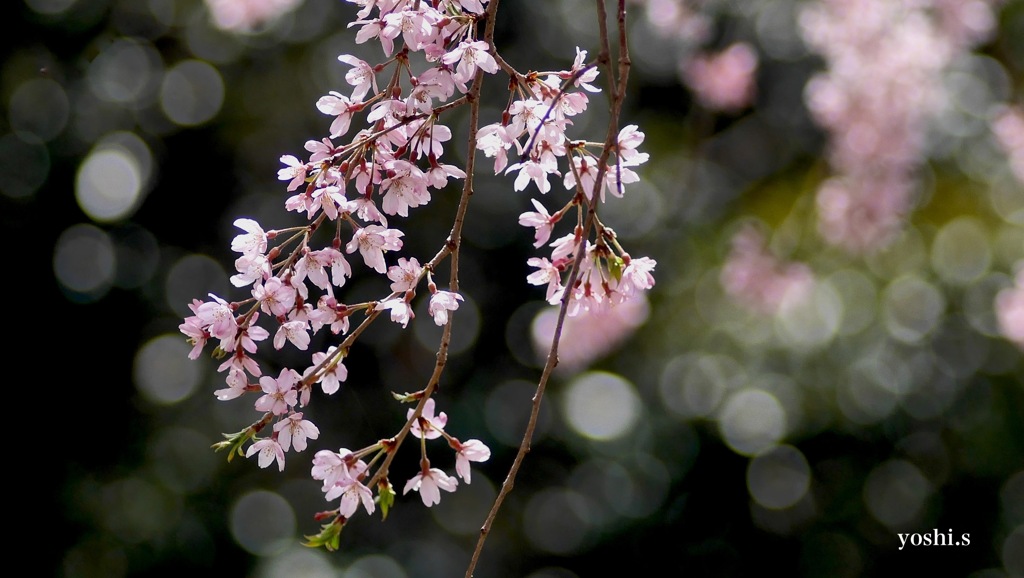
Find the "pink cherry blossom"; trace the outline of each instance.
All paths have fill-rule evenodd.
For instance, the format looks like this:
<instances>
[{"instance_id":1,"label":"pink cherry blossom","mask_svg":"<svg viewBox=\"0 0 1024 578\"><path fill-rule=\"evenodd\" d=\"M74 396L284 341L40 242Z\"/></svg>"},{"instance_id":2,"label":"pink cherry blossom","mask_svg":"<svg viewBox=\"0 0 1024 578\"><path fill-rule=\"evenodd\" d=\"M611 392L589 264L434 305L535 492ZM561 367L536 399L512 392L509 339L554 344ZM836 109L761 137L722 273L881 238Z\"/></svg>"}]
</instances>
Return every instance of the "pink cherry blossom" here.
<instances>
[{"instance_id":1,"label":"pink cherry blossom","mask_svg":"<svg viewBox=\"0 0 1024 578\"><path fill-rule=\"evenodd\" d=\"M202 324L207 327L211 336L226 342L234 340L237 330L237 326L233 310L226 301L215 295L209 294L213 301L204 302L195 309L196 315Z\"/></svg>"},{"instance_id":2,"label":"pink cherry blossom","mask_svg":"<svg viewBox=\"0 0 1024 578\"><path fill-rule=\"evenodd\" d=\"M536 271L527 276L527 281L533 285L543 285L547 284L546 299L549 303L556 304L561 297L563 287L561 284L561 272L558 267L545 258L530 258L527 262L528 266L537 267L539 271Z\"/></svg>"},{"instance_id":3,"label":"pink cherry blossom","mask_svg":"<svg viewBox=\"0 0 1024 578\"><path fill-rule=\"evenodd\" d=\"M292 11L301 4L302 0L204 0L211 17L214 26L225 31L243 33L250 32L262 25Z\"/></svg>"},{"instance_id":4,"label":"pink cherry blossom","mask_svg":"<svg viewBox=\"0 0 1024 578\"><path fill-rule=\"evenodd\" d=\"M390 287L392 292L405 292L414 290L420 279L422 272L422 268L418 260L414 257L408 259L399 257L397 265L389 268L387 274L388 278L392 280Z\"/></svg>"},{"instance_id":5,"label":"pink cherry blossom","mask_svg":"<svg viewBox=\"0 0 1024 578\"><path fill-rule=\"evenodd\" d=\"M491 454L489 447L479 440L475 439L471 439L464 442L452 441L457 446L456 455L456 472L468 485L471 480L470 461L477 462L483 462L488 460Z\"/></svg>"},{"instance_id":6,"label":"pink cherry blossom","mask_svg":"<svg viewBox=\"0 0 1024 578\"><path fill-rule=\"evenodd\" d=\"M519 224L523 226L532 227L536 228L534 247L540 247L548 241L553 230L553 227L557 219L553 219L544 206L535 199L531 199L532 203L537 210L536 212L524 212L519 217Z\"/></svg>"},{"instance_id":7,"label":"pink cherry blossom","mask_svg":"<svg viewBox=\"0 0 1024 578\"><path fill-rule=\"evenodd\" d=\"M311 477L316 480L324 481L323 491L327 492L336 485L339 481L351 479L350 470L350 462L346 459L352 452L342 447L339 452L335 452L327 450L319 450L314 456ZM362 465L363 471L367 465L360 461L355 465L358 472L358 464Z\"/></svg>"},{"instance_id":8,"label":"pink cherry blossom","mask_svg":"<svg viewBox=\"0 0 1024 578\"><path fill-rule=\"evenodd\" d=\"M382 208L385 213L392 215L408 216L408 208L424 205L430 201L430 196L427 186L427 181L423 172L416 166L406 161L397 160L388 162L386 166L392 176L384 180L381 184L381 189L384 193Z\"/></svg>"},{"instance_id":9,"label":"pink cherry blossom","mask_svg":"<svg viewBox=\"0 0 1024 578\"><path fill-rule=\"evenodd\" d=\"M430 298L428 309L429 314L433 317L435 324L442 326L446 324L449 318L449 311L454 311L458 309L458 302L463 300L462 296L457 293L446 291L436 291Z\"/></svg>"},{"instance_id":10,"label":"pink cherry blossom","mask_svg":"<svg viewBox=\"0 0 1024 578\"><path fill-rule=\"evenodd\" d=\"M378 311L390 310L390 317L393 322L400 324L403 328L407 327L408 323L415 315L409 303L402 297L379 302L374 309Z\"/></svg>"},{"instance_id":11,"label":"pink cherry blossom","mask_svg":"<svg viewBox=\"0 0 1024 578\"><path fill-rule=\"evenodd\" d=\"M361 503L368 515L372 515L376 509L371 490L361 482L354 480L348 480L340 484L340 488L342 488L341 499L338 513L346 518L350 518L356 511Z\"/></svg>"},{"instance_id":12,"label":"pink cherry blossom","mask_svg":"<svg viewBox=\"0 0 1024 578\"><path fill-rule=\"evenodd\" d=\"M259 253L252 253L248 254L244 254L235 260L235 266L238 273L230 277L231 284L236 287L243 287L251 285L260 280L268 278L272 275L272 266L267 256Z\"/></svg>"},{"instance_id":13,"label":"pink cherry blossom","mask_svg":"<svg viewBox=\"0 0 1024 578\"><path fill-rule=\"evenodd\" d=\"M318 428L310 421L303 419L303 414L300 412L291 414L284 419L276 423L273 428L278 434L278 440L284 452L287 452L292 447L298 452L304 451L307 446L307 439L317 439L320 433Z\"/></svg>"},{"instance_id":14,"label":"pink cherry blossom","mask_svg":"<svg viewBox=\"0 0 1024 578\"><path fill-rule=\"evenodd\" d=\"M422 500L425 506L429 507L440 502L440 489L450 492L454 492L458 484L458 480L454 477L450 477L441 470L436 468L431 468L428 470L422 471L408 481L403 490L403 494L407 494L410 490L419 492Z\"/></svg>"},{"instance_id":15,"label":"pink cherry blossom","mask_svg":"<svg viewBox=\"0 0 1024 578\"><path fill-rule=\"evenodd\" d=\"M313 284L322 289L328 290L332 281L335 286L340 287L344 286L346 279L352 275L351 267L340 251L331 247L320 250L309 252L298 261L295 268L295 278L300 281L307 276ZM327 270L330 266L331 279L328 279Z\"/></svg>"},{"instance_id":16,"label":"pink cherry blossom","mask_svg":"<svg viewBox=\"0 0 1024 578\"><path fill-rule=\"evenodd\" d=\"M372 67L367 62L350 55L345 54L338 56L338 60L353 67L346 73L345 78L348 83L354 87L352 95L352 100L361 101L372 87L375 94L379 91L376 81L376 77Z\"/></svg>"},{"instance_id":17,"label":"pink cherry blossom","mask_svg":"<svg viewBox=\"0 0 1024 578\"><path fill-rule=\"evenodd\" d=\"M261 284L257 284L253 290L253 296L260 302L261 308L265 313L275 316L282 317L288 313L295 305L296 291L290 284L282 282L279 277L272 277Z\"/></svg>"},{"instance_id":18,"label":"pink cherry blossom","mask_svg":"<svg viewBox=\"0 0 1024 578\"><path fill-rule=\"evenodd\" d=\"M351 254L358 249L366 265L383 274L387 270L383 255L384 251L398 250L403 246L400 238L404 233L395 229L387 229L378 225L370 225L356 230L351 240L346 246L346 252Z\"/></svg>"},{"instance_id":19,"label":"pink cherry blossom","mask_svg":"<svg viewBox=\"0 0 1024 578\"><path fill-rule=\"evenodd\" d=\"M456 69L456 81L464 83L469 82L475 76L477 69L493 74L498 71L498 65L494 58L489 53L489 48L486 42L480 41L463 41L457 47L442 58L442 62L449 65L458 62Z\"/></svg>"},{"instance_id":20,"label":"pink cherry blossom","mask_svg":"<svg viewBox=\"0 0 1024 578\"><path fill-rule=\"evenodd\" d=\"M285 461L284 451L281 446L276 440L270 439L262 439L252 444L245 453L247 458L258 453L258 464L260 468L266 468L276 460L279 467L279 471L284 471Z\"/></svg>"},{"instance_id":21,"label":"pink cherry blossom","mask_svg":"<svg viewBox=\"0 0 1024 578\"><path fill-rule=\"evenodd\" d=\"M330 395L338 391L340 387L340 383L345 381L348 375L346 366L339 360L335 365L326 371L321 373L316 382L321 384L321 387L324 393ZM312 364L304 373L304 377L309 375L327 359L334 356L337 349L335 346L330 346L326 352L317 352L312 355Z\"/></svg>"},{"instance_id":22,"label":"pink cherry blossom","mask_svg":"<svg viewBox=\"0 0 1024 578\"><path fill-rule=\"evenodd\" d=\"M278 179L284 181L290 181L287 188L288 191L293 191L302 185L307 177L309 167L301 162L295 157L291 155L283 155L279 160L287 166L278 171Z\"/></svg>"},{"instance_id":23,"label":"pink cherry blossom","mask_svg":"<svg viewBox=\"0 0 1024 578\"><path fill-rule=\"evenodd\" d=\"M226 379L228 388L216 390L214 394L218 400L225 401L238 398L247 391L248 384L246 376L244 372L235 368L231 368Z\"/></svg>"},{"instance_id":24,"label":"pink cherry blossom","mask_svg":"<svg viewBox=\"0 0 1024 578\"><path fill-rule=\"evenodd\" d=\"M337 92L331 91L328 95L321 97L317 102L316 106L323 114L336 116L330 127L330 137L335 138L343 135L348 132L352 119L352 115L362 109L364 103L357 101L353 101Z\"/></svg>"},{"instance_id":25,"label":"pink cherry blossom","mask_svg":"<svg viewBox=\"0 0 1024 578\"><path fill-rule=\"evenodd\" d=\"M255 220L244 218L240 218L235 220L233 224L244 231L246 233L238 235L232 240L231 249L244 255L259 254L267 253L268 243L267 235L259 224Z\"/></svg>"},{"instance_id":26,"label":"pink cherry blossom","mask_svg":"<svg viewBox=\"0 0 1024 578\"><path fill-rule=\"evenodd\" d=\"M334 146L331 140L323 137L322 141L310 140L305 143L304 148L311 153L309 160L310 163L318 163L330 159L340 151Z\"/></svg>"},{"instance_id":27,"label":"pink cherry blossom","mask_svg":"<svg viewBox=\"0 0 1024 578\"><path fill-rule=\"evenodd\" d=\"M443 412L435 416L435 400L433 398L426 400L419 419L413 422L410 431L413 435L427 439L435 439L441 436L444 429L447 423L447 414ZM406 420L411 419L414 413L414 409L408 409Z\"/></svg>"},{"instance_id":28,"label":"pink cherry blossom","mask_svg":"<svg viewBox=\"0 0 1024 578\"><path fill-rule=\"evenodd\" d=\"M797 299L809 291L813 283L813 276L805 264L786 262L771 254L766 248L763 234L751 225L740 230L732 239L732 249L721 271L721 282L727 294L752 310L764 313L777 313L785 300Z\"/></svg>"},{"instance_id":29,"label":"pink cherry blossom","mask_svg":"<svg viewBox=\"0 0 1024 578\"><path fill-rule=\"evenodd\" d=\"M550 184L547 179L548 174L558 174L557 168L553 163L541 162L531 159L524 162L516 163L508 166L505 171L506 174L515 170L520 170L514 182L514 190L519 191L524 190L531 180L534 182L541 193L546 193L550 191Z\"/></svg>"},{"instance_id":30,"label":"pink cherry blossom","mask_svg":"<svg viewBox=\"0 0 1024 578\"><path fill-rule=\"evenodd\" d=\"M261 396L255 403L255 410L260 411L268 411L276 415L282 415L288 412L288 408L297 404L297 393L295 386L300 379L298 373L291 369L283 368L278 378L267 376L261 377L259 381L260 386L265 395Z\"/></svg>"},{"instance_id":31,"label":"pink cherry blossom","mask_svg":"<svg viewBox=\"0 0 1024 578\"><path fill-rule=\"evenodd\" d=\"M310 336L308 332L309 327L306 321L296 320L287 322L281 324L274 338L273 344L275 349L282 349L286 341L290 342L297 348L301 350L306 350L310 342Z\"/></svg>"},{"instance_id":32,"label":"pink cherry blossom","mask_svg":"<svg viewBox=\"0 0 1024 578\"><path fill-rule=\"evenodd\" d=\"M188 337L189 342L193 344L193 348L188 355L189 359L195 360L199 357L210 335L206 328L206 326L197 314L198 308L202 305L202 301L194 298L188 306L194 315L184 318L183 323L179 325L179 331Z\"/></svg>"}]
</instances>

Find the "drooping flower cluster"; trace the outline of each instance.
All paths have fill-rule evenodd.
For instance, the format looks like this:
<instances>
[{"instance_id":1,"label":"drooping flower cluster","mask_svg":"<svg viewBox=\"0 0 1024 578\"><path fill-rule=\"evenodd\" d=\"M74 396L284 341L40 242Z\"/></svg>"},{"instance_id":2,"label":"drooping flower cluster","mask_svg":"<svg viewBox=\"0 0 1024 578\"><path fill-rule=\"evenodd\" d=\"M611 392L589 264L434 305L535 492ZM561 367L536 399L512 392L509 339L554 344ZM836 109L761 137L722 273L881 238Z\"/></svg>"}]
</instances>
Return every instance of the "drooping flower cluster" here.
<instances>
[{"instance_id":1,"label":"drooping flower cluster","mask_svg":"<svg viewBox=\"0 0 1024 578\"><path fill-rule=\"evenodd\" d=\"M996 0L964 2L957 0L827 0L808 6L799 18L803 36L808 45L824 57L828 69L811 79L804 94L813 117L830 135L829 161L835 174L818 190L819 230L826 241L855 252L868 251L886 246L899 231L913 201L916 185L916 172L925 159L928 124L943 104L943 73L957 55L986 37L995 23L990 9Z\"/></svg>"},{"instance_id":2,"label":"drooping flower cluster","mask_svg":"<svg viewBox=\"0 0 1024 578\"><path fill-rule=\"evenodd\" d=\"M247 298L232 302L213 294L206 301L194 300L180 329L194 345L189 357L195 359L212 340L227 386L214 392L221 401L254 394L259 419L217 446L257 459L259 467L285 467L287 451L301 452L322 432L303 415L317 385L324 395L336 394L349 376L344 361L363 328L383 314L404 328L415 319L413 302L423 282L430 294L427 311L435 324L446 327L464 299L458 291L438 289L433 277L437 266L457 249L457 242L446 241L431 260L391 256L405 249L403 231L388 221L429 203L453 179L467 179L466 171L441 161L454 134L440 119L446 110L476 102L483 76L504 69L515 81L517 96L503 113L503 121L471 131L470 143L495 159L495 172L519 172L512 188L522 190L532 181L543 193L550 190L548 175L558 176L572 193L570 202L553 217L535 200L539 213L520 220L535 228L539 246L550 238L552 228L571 207L583 208L624 192L624 185L639 180L632 168L648 159L636 149L645 136L633 124L623 129L609 152L599 143L568 140L564 132L573 117L585 111L597 71L580 48L569 71L521 74L499 60L492 44L477 37L488 0L346 0L359 6L355 42L379 41L385 60L375 65L350 55L339 55L350 90L329 92L316 101L317 110L331 118L328 136L305 142L306 160L284 154L278 176L290 194L283 206L306 217L308 225L272 231L251 218L240 218L233 223L241 231L230 243L237 256L231 284L249 291ZM317 451L311 475L322 483L326 500L339 500L338 509L325 513L334 520L312 542L332 547L342 524L362 506L368 514L375 512L374 491L385 515L394 496L387 468L407 433L421 439L421 472L407 482L403 492L417 491L427 506L440 502L440 490L454 491L458 480L429 465L424 441L444 437L456 454L456 475L469 484L469 462L487 461L491 451L479 440L460 441L446 433L447 415L434 413L433 382L419 392L395 397L416 404L400 433L356 451ZM582 239L582 229L554 241L550 265L530 277L530 283L548 285L552 303L563 290L561 279L579 251L585 254L577 283L570 287L569 315L604 309L636 296L653 286L654 260L630 257L619 245L612 230L597 222L594 240ZM258 343L269 340L275 350L290 347L303 351L325 341L324 350L312 352L306 368L281 368L277 376L265 375L257 356ZM346 304L343 290L353 276L374 273L388 277L391 293L372 300ZM514 146L517 159L509 165L508 152ZM350 322L357 313L362 319L354 329Z\"/></svg>"}]
</instances>

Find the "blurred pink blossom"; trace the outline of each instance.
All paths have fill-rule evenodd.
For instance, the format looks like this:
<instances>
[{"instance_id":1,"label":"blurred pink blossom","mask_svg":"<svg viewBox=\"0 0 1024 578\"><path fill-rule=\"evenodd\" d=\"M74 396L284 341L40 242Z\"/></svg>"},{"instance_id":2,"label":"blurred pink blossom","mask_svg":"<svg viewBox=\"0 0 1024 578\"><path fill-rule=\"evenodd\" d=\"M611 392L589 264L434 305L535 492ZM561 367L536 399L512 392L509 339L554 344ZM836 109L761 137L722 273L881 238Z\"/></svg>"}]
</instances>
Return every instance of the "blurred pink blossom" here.
<instances>
[{"instance_id":1,"label":"blurred pink blossom","mask_svg":"<svg viewBox=\"0 0 1024 578\"><path fill-rule=\"evenodd\" d=\"M1024 261L1018 263L1015 285L1000 291L996 298L995 307L1000 330L1003 335L1022 349L1024 349Z\"/></svg>"},{"instance_id":2,"label":"blurred pink blossom","mask_svg":"<svg viewBox=\"0 0 1024 578\"><path fill-rule=\"evenodd\" d=\"M693 43L702 43L710 35L712 22L710 18L699 10L704 3L704 0L634 0L635 3L646 6L646 20L656 33L663 37L676 38Z\"/></svg>"},{"instance_id":3,"label":"blurred pink blossom","mask_svg":"<svg viewBox=\"0 0 1024 578\"><path fill-rule=\"evenodd\" d=\"M755 311L770 314L777 313L786 301L798 301L810 291L814 281L811 271L805 264L783 261L766 250L764 234L751 225L740 230L732 239L732 249L721 271L720 280L727 294L741 304Z\"/></svg>"},{"instance_id":4,"label":"blurred pink blossom","mask_svg":"<svg viewBox=\"0 0 1024 578\"><path fill-rule=\"evenodd\" d=\"M248 32L293 10L302 4L303 0L205 0L205 4L210 12L213 23L218 29L234 32Z\"/></svg>"},{"instance_id":5,"label":"blurred pink blossom","mask_svg":"<svg viewBox=\"0 0 1024 578\"><path fill-rule=\"evenodd\" d=\"M991 9L999 0L824 0L808 5L799 16L802 35L808 46L824 58L827 69L810 79L805 89L805 100L815 121L829 133L828 159L836 178L825 181L818 192L819 228L828 242L859 253L884 247L897 233L912 205L918 170L926 160L928 126L946 100L944 72L958 56L985 38L995 22Z\"/></svg>"},{"instance_id":6,"label":"blurred pink blossom","mask_svg":"<svg viewBox=\"0 0 1024 578\"><path fill-rule=\"evenodd\" d=\"M586 314L565 318L558 353L558 370L570 373L585 367L594 361L612 352L631 336L649 317L649 304L645 294L638 292L615 306L593 309ZM549 307L540 311L533 320L531 332L534 348L538 355L544 355L550 347L558 314L558 307Z\"/></svg>"},{"instance_id":7,"label":"blurred pink blossom","mask_svg":"<svg viewBox=\"0 0 1024 578\"><path fill-rule=\"evenodd\" d=\"M1004 107L995 117L992 123L992 130L1007 156L1011 170L1019 182L1024 183L1024 111L1016 107Z\"/></svg>"},{"instance_id":8,"label":"blurred pink blossom","mask_svg":"<svg viewBox=\"0 0 1024 578\"><path fill-rule=\"evenodd\" d=\"M721 52L697 56L682 64L681 71L685 81L695 93L702 105L710 109L730 112L740 110L750 105L754 99L756 91L756 74L758 63L757 52L747 43L735 43Z\"/></svg>"}]
</instances>

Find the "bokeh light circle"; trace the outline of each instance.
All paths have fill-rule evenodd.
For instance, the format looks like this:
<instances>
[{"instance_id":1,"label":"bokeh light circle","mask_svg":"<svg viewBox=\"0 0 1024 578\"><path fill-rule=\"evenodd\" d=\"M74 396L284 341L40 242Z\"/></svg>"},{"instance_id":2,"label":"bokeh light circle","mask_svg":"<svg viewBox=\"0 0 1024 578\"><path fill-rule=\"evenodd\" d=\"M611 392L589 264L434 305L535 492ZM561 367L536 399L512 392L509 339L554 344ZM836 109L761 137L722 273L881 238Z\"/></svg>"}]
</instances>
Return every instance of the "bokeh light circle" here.
<instances>
[{"instance_id":1,"label":"bokeh light circle","mask_svg":"<svg viewBox=\"0 0 1024 578\"><path fill-rule=\"evenodd\" d=\"M233 537L240 546L250 553L262 556L272 555L284 551L293 541L296 528L295 514L290 504L281 495L269 491L259 490L242 495L232 506L230 516L230 530Z\"/></svg>"},{"instance_id":2,"label":"bokeh light circle","mask_svg":"<svg viewBox=\"0 0 1024 578\"><path fill-rule=\"evenodd\" d=\"M802 452L793 446L780 445L754 457L748 465L747 474L747 488L754 500L767 509L782 509L792 507L806 495L810 486L811 474L810 466Z\"/></svg>"},{"instance_id":3,"label":"bokeh light circle","mask_svg":"<svg viewBox=\"0 0 1024 578\"><path fill-rule=\"evenodd\" d=\"M883 308L885 324L890 334L898 340L908 343L917 343L932 331L940 321L946 305L942 292L932 284L915 275L907 275L896 279L885 289L883 300Z\"/></svg>"},{"instance_id":4,"label":"bokeh light circle","mask_svg":"<svg viewBox=\"0 0 1024 578\"><path fill-rule=\"evenodd\" d=\"M168 305L178 314L183 317L193 314L188 306L193 299L208 300L208 293L213 293L222 297L226 296L229 287L227 274L218 262L205 255L189 255L180 259L172 265L167 275L165 292Z\"/></svg>"},{"instance_id":5,"label":"bokeh light circle","mask_svg":"<svg viewBox=\"0 0 1024 578\"><path fill-rule=\"evenodd\" d=\"M89 85L95 95L105 101L120 105L145 105L152 102L163 68L163 63L159 52L147 41L134 39L121 38L106 46L90 65L88 72Z\"/></svg>"},{"instance_id":6,"label":"bokeh light circle","mask_svg":"<svg viewBox=\"0 0 1024 578\"><path fill-rule=\"evenodd\" d=\"M639 418L642 410L641 403L633 385L621 377L611 373L595 371L583 374L571 382L563 399L562 410L569 424L576 432L586 437L597 440L612 440L627 434Z\"/></svg>"},{"instance_id":7,"label":"bokeh light circle","mask_svg":"<svg viewBox=\"0 0 1024 578\"><path fill-rule=\"evenodd\" d=\"M136 208L144 184L141 169L137 160L128 151L116 149L102 149L91 152L82 162L77 173L75 185L75 196L81 209L96 222L111 222L125 218Z\"/></svg>"},{"instance_id":8,"label":"bokeh light circle","mask_svg":"<svg viewBox=\"0 0 1024 578\"><path fill-rule=\"evenodd\" d=\"M728 446L739 454L753 456L774 446L785 434L787 425L786 414L778 399L771 393L758 389L747 388L734 393L726 400L719 414L719 430Z\"/></svg>"},{"instance_id":9,"label":"bokeh light circle","mask_svg":"<svg viewBox=\"0 0 1024 578\"><path fill-rule=\"evenodd\" d=\"M220 73L209 64L198 60L186 60L175 65L165 75L160 94L161 107L169 119L179 125L189 127L199 125L211 120L219 112L223 102L225 89Z\"/></svg>"},{"instance_id":10,"label":"bokeh light circle","mask_svg":"<svg viewBox=\"0 0 1024 578\"><path fill-rule=\"evenodd\" d=\"M114 277L116 265L114 246L108 235L97 227L80 223L65 230L58 239L55 249L53 264L55 276L63 287L80 296L93 299L101 297L110 287Z\"/></svg>"},{"instance_id":11,"label":"bokeh light circle","mask_svg":"<svg viewBox=\"0 0 1024 578\"><path fill-rule=\"evenodd\" d=\"M870 513L879 521L892 528L901 528L912 524L921 513L932 491L932 487L930 483L915 465L905 460L893 459L880 464L869 473L864 486L864 499Z\"/></svg>"},{"instance_id":12,"label":"bokeh light circle","mask_svg":"<svg viewBox=\"0 0 1024 578\"><path fill-rule=\"evenodd\" d=\"M588 513L590 509L587 498L571 490L562 488L547 488L537 492L531 496L524 511L523 520L523 529L529 542L539 550L559 554L568 554L578 550L584 544L590 524Z\"/></svg>"},{"instance_id":13,"label":"bokeh light circle","mask_svg":"<svg viewBox=\"0 0 1024 578\"><path fill-rule=\"evenodd\" d=\"M669 361L662 373L659 385L659 391L662 400L671 411L683 417L708 417L713 415L728 392L738 387L747 381L747 376L742 367L731 357L724 355L700 352L694 352L678 356Z\"/></svg>"},{"instance_id":14,"label":"bokeh light circle","mask_svg":"<svg viewBox=\"0 0 1024 578\"><path fill-rule=\"evenodd\" d=\"M988 269L992 260L992 252L989 239L983 224L975 218L962 217L952 220L940 229L933 242L931 252L932 267L943 280L954 285L964 285L981 277Z\"/></svg>"},{"instance_id":15,"label":"bokeh light circle","mask_svg":"<svg viewBox=\"0 0 1024 578\"><path fill-rule=\"evenodd\" d=\"M35 141L25 141L13 134L0 135L0 193L11 199L25 199L31 197L41 187L48 177L51 163L48 149L42 143Z\"/></svg>"},{"instance_id":16,"label":"bokeh light circle","mask_svg":"<svg viewBox=\"0 0 1024 578\"><path fill-rule=\"evenodd\" d=\"M191 348L180 334L166 334L153 339L144 344L137 352L134 363L134 381L139 392L147 401L160 405L169 405L183 401L194 393L199 384L201 376L201 366L196 363L183 363Z\"/></svg>"},{"instance_id":17,"label":"bokeh light circle","mask_svg":"<svg viewBox=\"0 0 1024 578\"><path fill-rule=\"evenodd\" d=\"M70 117L70 102L63 88L55 81L45 78L37 78L25 82L18 86L9 99L8 116L11 127L15 133L27 139L34 138L44 141L50 141L59 135L64 129Z\"/></svg>"}]
</instances>

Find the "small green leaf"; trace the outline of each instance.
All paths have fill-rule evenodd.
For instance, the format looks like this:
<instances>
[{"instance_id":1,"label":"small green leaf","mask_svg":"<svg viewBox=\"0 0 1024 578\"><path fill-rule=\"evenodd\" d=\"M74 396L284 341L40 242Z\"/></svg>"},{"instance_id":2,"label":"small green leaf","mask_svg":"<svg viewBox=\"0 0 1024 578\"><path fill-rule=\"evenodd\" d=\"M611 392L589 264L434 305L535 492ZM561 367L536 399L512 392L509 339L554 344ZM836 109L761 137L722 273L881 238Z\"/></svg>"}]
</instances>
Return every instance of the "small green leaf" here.
<instances>
[{"instance_id":1,"label":"small green leaf","mask_svg":"<svg viewBox=\"0 0 1024 578\"><path fill-rule=\"evenodd\" d=\"M417 401L423 397L423 390L418 392L410 393L408 392L400 394L392 391L392 396L398 401L404 403L411 403Z\"/></svg>"},{"instance_id":2,"label":"small green leaf","mask_svg":"<svg viewBox=\"0 0 1024 578\"><path fill-rule=\"evenodd\" d=\"M343 518L339 516L329 523L322 526L319 534L311 536L303 536L307 540L302 544L307 547L314 548L322 547L331 552L336 551L340 545L340 534L344 524Z\"/></svg>"},{"instance_id":3,"label":"small green leaf","mask_svg":"<svg viewBox=\"0 0 1024 578\"><path fill-rule=\"evenodd\" d=\"M240 456L244 457L244 452L242 447L247 441L255 436L255 432L251 426L245 429L234 433L224 433L225 441L216 443L211 446L215 451L228 450L227 459L228 462L232 461L236 453Z\"/></svg>"},{"instance_id":4,"label":"small green leaf","mask_svg":"<svg viewBox=\"0 0 1024 578\"><path fill-rule=\"evenodd\" d=\"M382 514L382 521L386 519L390 509L393 505L395 500L396 494L390 482L386 478L378 482L378 502L381 508Z\"/></svg>"},{"instance_id":5,"label":"small green leaf","mask_svg":"<svg viewBox=\"0 0 1024 578\"><path fill-rule=\"evenodd\" d=\"M616 281L621 281L624 265L624 261L620 256L615 256L608 259L609 271Z\"/></svg>"}]
</instances>

